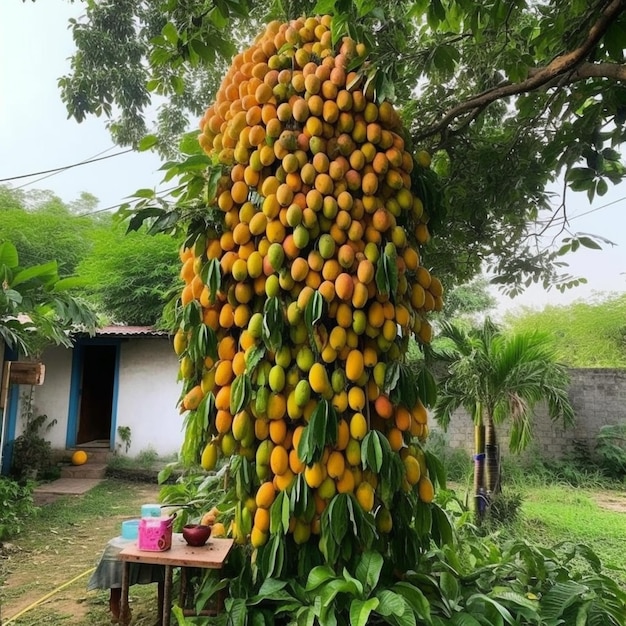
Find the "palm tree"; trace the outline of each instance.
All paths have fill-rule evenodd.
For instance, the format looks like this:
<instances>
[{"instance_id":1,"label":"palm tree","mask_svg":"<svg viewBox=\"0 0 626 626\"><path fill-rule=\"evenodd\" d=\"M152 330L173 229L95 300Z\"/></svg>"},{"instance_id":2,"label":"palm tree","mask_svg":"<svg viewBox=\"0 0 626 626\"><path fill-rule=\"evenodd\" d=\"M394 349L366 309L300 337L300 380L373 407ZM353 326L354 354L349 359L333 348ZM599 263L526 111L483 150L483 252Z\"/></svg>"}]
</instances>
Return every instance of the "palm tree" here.
<instances>
[{"instance_id":1,"label":"palm tree","mask_svg":"<svg viewBox=\"0 0 626 626\"><path fill-rule=\"evenodd\" d=\"M555 361L555 355L546 334L532 331L507 335L487 317L482 327L468 330L457 324L444 322L439 336L443 339L435 350L436 357L447 365L446 372L439 381L438 398L434 410L435 417L445 430L448 426L453 412L462 407L471 415L475 426L475 456L474 495L477 514L480 516L490 495L500 490L500 461L496 427L507 420L511 421L509 448L515 454L525 449L531 440L533 409L538 402L545 400L551 420L562 419L567 426L574 422L574 412L568 398L569 377L566 368Z\"/></svg>"}]
</instances>

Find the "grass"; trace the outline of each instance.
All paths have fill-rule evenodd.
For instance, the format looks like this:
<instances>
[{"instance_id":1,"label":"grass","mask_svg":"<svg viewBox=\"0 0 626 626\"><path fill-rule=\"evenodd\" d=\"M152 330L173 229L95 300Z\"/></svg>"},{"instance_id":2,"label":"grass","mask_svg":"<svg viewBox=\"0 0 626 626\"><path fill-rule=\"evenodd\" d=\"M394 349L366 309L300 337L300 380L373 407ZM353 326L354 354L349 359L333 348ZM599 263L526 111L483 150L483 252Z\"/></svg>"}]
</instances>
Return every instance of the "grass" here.
<instances>
[{"instance_id":1,"label":"grass","mask_svg":"<svg viewBox=\"0 0 626 626\"><path fill-rule=\"evenodd\" d=\"M522 509L526 531L532 534L532 538L546 544L554 544L564 541L569 541L586 544L598 555L607 569L616 569L616 574L626 586L626 571L624 567L624 539L626 535L626 497L623 501L624 510L620 512L606 509L598 504L598 499L602 500L602 492L583 490L565 486L552 485L539 488L534 488L526 492Z\"/></svg>"},{"instance_id":2,"label":"grass","mask_svg":"<svg viewBox=\"0 0 626 626\"><path fill-rule=\"evenodd\" d=\"M122 520L139 517L141 504L156 501L159 489L155 484L128 483L116 480L106 480L83 496L64 497L41 508L39 514L29 521L24 530L13 542L13 549L6 550L0 563L0 579L2 583L2 617L8 620L52 591L57 590L50 599L30 609L11 624L17 626L32 626L44 624L70 624L74 626L102 626L110 624L108 609L108 590L86 592L91 568L96 564L108 540L120 534ZM152 625L156 619L156 585L138 585L131 588L131 605L137 617L133 622L137 625ZM57 589L74 578L78 579L63 589Z\"/></svg>"}]
</instances>

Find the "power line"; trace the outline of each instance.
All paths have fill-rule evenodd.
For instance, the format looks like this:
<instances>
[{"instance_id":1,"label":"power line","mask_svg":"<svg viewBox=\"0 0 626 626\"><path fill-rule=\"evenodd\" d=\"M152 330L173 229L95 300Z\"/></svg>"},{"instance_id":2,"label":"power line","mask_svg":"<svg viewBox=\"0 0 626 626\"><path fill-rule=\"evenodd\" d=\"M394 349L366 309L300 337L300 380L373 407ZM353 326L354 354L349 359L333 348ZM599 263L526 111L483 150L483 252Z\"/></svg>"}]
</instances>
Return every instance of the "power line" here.
<instances>
[{"instance_id":1,"label":"power line","mask_svg":"<svg viewBox=\"0 0 626 626\"><path fill-rule=\"evenodd\" d=\"M0 179L0 182L8 182L16 180L44 174L56 173L87 164L104 160L119 156L134 151L130 148L110 155L103 156L86 160L65 166L18 176L9 177Z\"/></svg>"},{"instance_id":2,"label":"power line","mask_svg":"<svg viewBox=\"0 0 626 626\"><path fill-rule=\"evenodd\" d=\"M598 211L613 205L626 199L626 195L620 198L590 210L573 216L567 219L571 221L578 218Z\"/></svg>"},{"instance_id":3,"label":"power line","mask_svg":"<svg viewBox=\"0 0 626 626\"><path fill-rule=\"evenodd\" d=\"M14 187L12 188L16 190L24 188L46 179L62 173L63 169L59 171L54 171L50 173L30 181ZM118 146L113 145L106 149L102 151L88 157L86 161L93 159L112 150Z\"/></svg>"}]
</instances>

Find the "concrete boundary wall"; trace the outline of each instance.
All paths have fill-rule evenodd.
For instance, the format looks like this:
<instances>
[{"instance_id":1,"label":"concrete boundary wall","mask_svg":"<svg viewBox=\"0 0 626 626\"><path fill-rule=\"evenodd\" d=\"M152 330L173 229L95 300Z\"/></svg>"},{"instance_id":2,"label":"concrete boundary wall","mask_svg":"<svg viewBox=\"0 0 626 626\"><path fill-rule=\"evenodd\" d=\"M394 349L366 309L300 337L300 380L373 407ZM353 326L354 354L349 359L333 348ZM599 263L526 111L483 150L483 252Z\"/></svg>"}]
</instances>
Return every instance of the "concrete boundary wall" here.
<instances>
[{"instance_id":1,"label":"concrete boundary wall","mask_svg":"<svg viewBox=\"0 0 626 626\"><path fill-rule=\"evenodd\" d=\"M595 445L596 435L602 426L626 421L626 369L570 369L570 385L569 394L576 416L575 426L564 430L562 423L554 423L548 418L545 406L538 406L534 416L534 438L526 454L537 454L544 458L563 458L573 451L575 442L584 444L592 451ZM473 453L473 424L468 414L463 411L459 411L454 414L446 435L450 447L466 449L469 453ZM502 452L506 454L508 450L508 427L504 423L498 430ZM440 430L433 418L432 423L434 430Z\"/></svg>"}]
</instances>

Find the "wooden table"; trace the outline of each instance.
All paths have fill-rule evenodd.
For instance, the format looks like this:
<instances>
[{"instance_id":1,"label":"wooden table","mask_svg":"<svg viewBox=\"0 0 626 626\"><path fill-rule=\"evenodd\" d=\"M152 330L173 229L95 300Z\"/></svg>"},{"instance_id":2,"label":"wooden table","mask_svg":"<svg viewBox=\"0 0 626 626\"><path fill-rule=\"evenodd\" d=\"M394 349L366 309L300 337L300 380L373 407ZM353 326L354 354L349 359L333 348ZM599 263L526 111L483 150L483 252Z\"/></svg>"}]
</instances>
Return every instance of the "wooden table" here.
<instances>
[{"instance_id":1,"label":"wooden table","mask_svg":"<svg viewBox=\"0 0 626 626\"><path fill-rule=\"evenodd\" d=\"M129 571L131 563L140 563L164 566L165 578L161 603L159 609L162 626L169 626L171 615L172 576L174 567L187 568L221 569L233 545L233 539L210 538L203 547L191 547L184 541L182 534L174 533L170 550L159 552L141 550L135 545L124 548L119 554L119 558L123 563L121 600L120 601L120 625L128 626L130 621L130 613L128 609L129 583Z\"/></svg>"}]
</instances>

